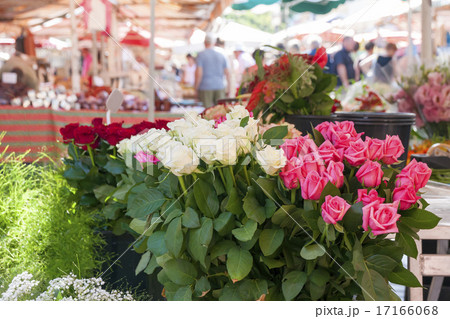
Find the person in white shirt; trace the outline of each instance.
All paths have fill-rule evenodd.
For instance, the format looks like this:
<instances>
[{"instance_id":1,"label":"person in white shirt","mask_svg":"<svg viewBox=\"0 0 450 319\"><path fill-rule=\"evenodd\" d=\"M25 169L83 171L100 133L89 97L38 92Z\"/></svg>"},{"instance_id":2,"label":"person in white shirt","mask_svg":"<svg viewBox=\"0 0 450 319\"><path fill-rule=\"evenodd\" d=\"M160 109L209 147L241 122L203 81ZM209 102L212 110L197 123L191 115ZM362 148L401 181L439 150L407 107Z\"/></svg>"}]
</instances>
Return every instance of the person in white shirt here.
<instances>
[{"instance_id":1,"label":"person in white shirt","mask_svg":"<svg viewBox=\"0 0 450 319\"><path fill-rule=\"evenodd\" d=\"M195 79L196 65L194 57L190 54L187 54L186 58L188 63L184 66L183 71L183 80L182 82L189 87L194 87L195 83Z\"/></svg>"},{"instance_id":2,"label":"person in white shirt","mask_svg":"<svg viewBox=\"0 0 450 319\"><path fill-rule=\"evenodd\" d=\"M241 84L242 78L242 76L247 69L255 65L256 63L252 56L248 53L244 51L242 45L237 45L234 50L234 54L236 59L238 63L238 68L236 76L236 88L239 88Z\"/></svg>"}]
</instances>

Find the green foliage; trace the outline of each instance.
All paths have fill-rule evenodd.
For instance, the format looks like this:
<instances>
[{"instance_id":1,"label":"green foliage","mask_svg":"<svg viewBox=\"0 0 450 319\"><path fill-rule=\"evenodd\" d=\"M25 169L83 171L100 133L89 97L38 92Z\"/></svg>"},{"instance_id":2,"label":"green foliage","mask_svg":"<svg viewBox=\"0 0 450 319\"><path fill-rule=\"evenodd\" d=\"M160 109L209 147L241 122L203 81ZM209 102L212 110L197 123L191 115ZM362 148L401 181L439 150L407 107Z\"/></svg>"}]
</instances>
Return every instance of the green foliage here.
<instances>
[{"instance_id":1,"label":"green foliage","mask_svg":"<svg viewBox=\"0 0 450 319\"><path fill-rule=\"evenodd\" d=\"M25 271L34 274L35 278L45 283L52 279L72 272L80 277L92 277L99 269L105 257L100 251L104 243L99 232L94 232L95 228L101 225L95 213L85 208L76 206L74 200L74 194L62 175L53 164L45 166L38 161L28 164L23 162L23 158L26 154L19 156L12 155L3 159L0 153L1 162L0 167L0 219L0 283L8 282L15 276ZM82 170L82 166L76 166Z\"/></svg>"}]
</instances>

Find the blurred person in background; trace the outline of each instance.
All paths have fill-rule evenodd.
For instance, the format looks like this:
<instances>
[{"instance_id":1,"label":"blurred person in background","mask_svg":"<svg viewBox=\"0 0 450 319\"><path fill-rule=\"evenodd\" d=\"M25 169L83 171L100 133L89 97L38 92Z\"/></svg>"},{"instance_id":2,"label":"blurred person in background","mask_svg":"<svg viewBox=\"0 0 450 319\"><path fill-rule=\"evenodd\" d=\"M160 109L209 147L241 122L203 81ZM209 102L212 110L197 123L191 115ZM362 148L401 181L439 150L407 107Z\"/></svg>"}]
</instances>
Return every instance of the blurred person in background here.
<instances>
[{"instance_id":1,"label":"blurred person in background","mask_svg":"<svg viewBox=\"0 0 450 319\"><path fill-rule=\"evenodd\" d=\"M311 50L309 54L310 55L314 56L316 52L322 45L322 39L318 36L316 36L312 38L310 45Z\"/></svg>"},{"instance_id":2,"label":"blurred person in background","mask_svg":"<svg viewBox=\"0 0 450 319\"><path fill-rule=\"evenodd\" d=\"M331 69L331 73L338 75L338 81L337 86L341 86L348 87L350 84L350 80L355 80L355 73L354 64L350 54L354 51L355 47L355 42L352 37L344 37L342 44L342 49L334 55L333 63Z\"/></svg>"},{"instance_id":3,"label":"blurred person in background","mask_svg":"<svg viewBox=\"0 0 450 319\"><path fill-rule=\"evenodd\" d=\"M213 34L207 33L205 37L205 50L199 53L197 57L197 65L195 77L195 83L194 87L197 92L199 100L202 102L204 107L207 108L216 105L217 100L224 98L226 95L224 77L227 77L228 89L230 89L229 85L230 81L229 74L229 69L226 57L215 48L216 38Z\"/></svg>"},{"instance_id":4,"label":"blurred person in background","mask_svg":"<svg viewBox=\"0 0 450 319\"><path fill-rule=\"evenodd\" d=\"M2 73L17 73L17 84L21 84L30 89L37 90L39 89L39 80L33 66L31 59L26 55L16 51L14 55L11 56L9 60L6 61L0 70L0 81L2 78Z\"/></svg>"},{"instance_id":5,"label":"blurred person in background","mask_svg":"<svg viewBox=\"0 0 450 319\"><path fill-rule=\"evenodd\" d=\"M236 59L238 63L238 68L236 76L236 88L239 88L241 84L243 73L249 68L255 65L256 64L255 60L249 53L245 52L242 46L243 45L237 44L234 50L234 54Z\"/></svg>"},{"instance_id":6,"label":"blurred person in background","mask_svg":"<svg viewBox=\"0 0 450 319\"><path fill-rule=\"evenodd\" d=\"M196 63L194 58L190 53L186 55L187 65L186 63L183 67L183 78L182 83L189 87L194 87L195 83Z\"/></svg>"},{"instance_id":7,"label":"blurred person in background","mask_svg":"<svg viewBox=\"0 0 450 319\"><path fill-rule=\"evenodd\" d=\"M363 77L361 76L367 77L370 70L371 69L374 57L373 55L374 53L375 44L373 41L369 41L371 42L366 43L364 49L365 47L365 52L360 55L357 60L355 64L355 69L358 74L359 72L359 78Z\"/></svg>"},{"instance_id":8,"label":"blurred person in background","mask_svg":"<svg viewBox=\"0 0 450 319\"><path fill-rule=\"evenodd\" d=\"M374 82L380 82L388 84L392 83L395 78L397 74L396 69L396 61L394 57L397 50L397 46L393 43L387 43L385 50L385 54L378 56L374 65L373 70Z\"/></svg>"}]
</instances>

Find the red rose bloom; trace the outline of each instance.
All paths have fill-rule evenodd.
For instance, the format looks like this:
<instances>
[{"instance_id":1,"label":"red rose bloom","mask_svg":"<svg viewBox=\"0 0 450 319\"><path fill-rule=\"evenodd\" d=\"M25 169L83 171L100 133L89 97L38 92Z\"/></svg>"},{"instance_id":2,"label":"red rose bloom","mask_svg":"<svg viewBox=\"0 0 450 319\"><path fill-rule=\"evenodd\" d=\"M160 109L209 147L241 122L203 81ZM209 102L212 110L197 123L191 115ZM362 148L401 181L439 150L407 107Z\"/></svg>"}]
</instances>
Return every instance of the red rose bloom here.
<instances>
[{"instance_id":1,"label":"red rose bloom","mask_svg":"<svg viewBox=\"0 0 450 319\"><path fill-rule=\"evenodd\" d=\"M74 139L74 132L79 126L79 124L77 123L71 123L62 128L60 128L60 134L62 135L63 139L63 143L67 144L71 143Z\"/></svg>"},{"instance_id":2,"label":"red rose bloom","mask_svg":"<svg viewBox=\"0 0 450 319\"><path fill-rule=\"evenodd\" d=\"M92 124L94 127L103 126L103 119L101 118L94 118L91 123L92 123Z\"/></svg>"},{"instance_id":3,"label":"red rose bloom","mask_svg":"<svg viewBox=\"0 0 450 319\"><path fill-rule=\"evenodd\" d=\"M261 99L261 97L263 94L262 90L265 85L266 81L260 81L256 86L251 95L248 103L247 108L248 111L252 111L257 107L259 102Z\"/></svg>"},{"instance_id":4,"label":"red rose bloom","mask_svg":"<svg viewBox=\"0 0 450 319\"><path fill-rule=\"evenodd\" d=\"M326 49L323 47L321 47L317 49L315 54L312 60L312 64L316 63L322 68L324 68L326 66L328 59L328 55L327 57Z\"/></svg>"},{"instance_id":5,"label":"red rose bloom","mask_svg":"<svg viewBox=\"0 0 450 319\"><path fill-rule=\"evenodd\" d=\"M76 144L81 145L89 145L93 144L96 140L98 136L94 130L94 128L89 126L79 126L74 132L74 140Z\"/></svg>"}]
</instances>

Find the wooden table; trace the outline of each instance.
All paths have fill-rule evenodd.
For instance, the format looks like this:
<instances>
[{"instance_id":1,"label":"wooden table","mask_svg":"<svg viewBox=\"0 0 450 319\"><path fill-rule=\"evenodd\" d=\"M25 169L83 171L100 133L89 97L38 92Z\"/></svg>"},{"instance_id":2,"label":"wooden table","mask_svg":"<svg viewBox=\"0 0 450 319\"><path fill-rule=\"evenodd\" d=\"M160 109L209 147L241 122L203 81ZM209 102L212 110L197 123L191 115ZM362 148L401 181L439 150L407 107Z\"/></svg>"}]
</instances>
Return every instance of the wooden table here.
<instances>
[{"instance_id":1,"label":"wooden table","mask_svg":"<svg viewBox=\"0 0 450 319\"><path fill-rule=\"evenodd\" d=\"M419 253L417 259L409 258L409 268L416 276L422 285L424 276L431 276L433 277L428 296L428 301L433 301L438 300L443 282L445 276L450 276L450 257L448 251L450 236L450 185L430 181L424 189L423 199L424 197L430 205L427 209L442 218L437 227L430 230L422 230L419 232L420 240L416 241L417 247ZM422 254L422 240L437 240L437 254ZM423 288L410 288L410 300L423 300Z\"/></svg>"}]
</instances>

